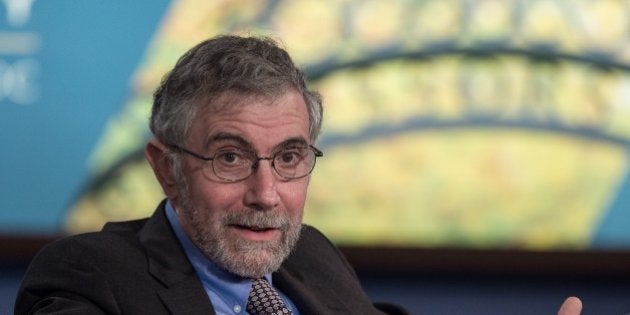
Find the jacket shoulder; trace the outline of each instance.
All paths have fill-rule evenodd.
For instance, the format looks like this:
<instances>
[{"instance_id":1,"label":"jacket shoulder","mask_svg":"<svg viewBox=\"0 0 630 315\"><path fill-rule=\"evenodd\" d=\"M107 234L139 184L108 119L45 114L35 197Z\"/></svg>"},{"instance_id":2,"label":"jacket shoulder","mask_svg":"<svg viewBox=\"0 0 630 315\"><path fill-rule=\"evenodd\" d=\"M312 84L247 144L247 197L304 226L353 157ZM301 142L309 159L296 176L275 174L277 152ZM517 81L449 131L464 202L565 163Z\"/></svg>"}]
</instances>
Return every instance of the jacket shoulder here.
<instances>
[{"instance_id":1,"label":"jacket shoulder","mask_svg":"<svg viewBox=\"0 0 630 315\"><path fill-rule=\"evenodd\" d=\"M320 264L327 261L327 263L320 267L327 267L336 269L343 268L354 277L356 277L354 270L339 249L324 234L314 227L307 225L303 225L299 240L295 248L293 253L289 258L289 260L294 259L310 261L314 263Z\"/></svg>"}]
</instances>

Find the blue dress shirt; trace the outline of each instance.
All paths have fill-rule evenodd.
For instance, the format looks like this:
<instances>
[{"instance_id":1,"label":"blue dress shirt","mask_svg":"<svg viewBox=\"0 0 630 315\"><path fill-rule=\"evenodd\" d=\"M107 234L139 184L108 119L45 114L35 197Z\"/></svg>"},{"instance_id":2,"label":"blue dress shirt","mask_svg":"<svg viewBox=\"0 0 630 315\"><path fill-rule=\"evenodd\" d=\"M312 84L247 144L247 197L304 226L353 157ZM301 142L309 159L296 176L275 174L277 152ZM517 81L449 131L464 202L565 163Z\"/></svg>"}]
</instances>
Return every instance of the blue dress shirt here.
<instances>
[{"instance_id":1,"label":"blue dress shirt","mask_svg":"<svg viewBox=\"0 0 630 315\"><path fill-rule=\"evenodd\" d=\"M251 285L251 279L241 277L233 274L219 267L204 255L201 251L189 238L183 230L174 209L168 200L165 207L167 217L172 227L188 258L202 283L205 290L212 303L217 314L247 314L246 309L246 305ZM294 315L299 315L298 310L290 299L276 288L284 302ZM273 287L272 274L266 274L265 278Z\"/></svg>"}]
</instances>

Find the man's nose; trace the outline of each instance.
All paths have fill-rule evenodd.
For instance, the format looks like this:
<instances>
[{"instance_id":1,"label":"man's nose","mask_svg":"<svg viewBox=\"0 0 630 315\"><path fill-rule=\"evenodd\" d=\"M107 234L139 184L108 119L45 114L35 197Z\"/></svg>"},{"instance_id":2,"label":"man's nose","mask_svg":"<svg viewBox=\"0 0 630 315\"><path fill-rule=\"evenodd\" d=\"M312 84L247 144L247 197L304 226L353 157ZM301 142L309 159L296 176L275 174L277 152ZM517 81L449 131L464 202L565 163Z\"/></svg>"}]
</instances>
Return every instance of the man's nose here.
<instances>
[{"instance_id":1,"label":"man's nose","mask_svg":"<svg viewBox=\"0 0 630 315\"><path fill-rule=\"evenodd\" d=\"M272 166L272 160L264 159L260 159L253 171L252 175L247 180L247 184L249 185L245 200L248 206L262 210L271 210L278 206L280 199L277 189L278 176Z\"/></svg>"}]
</instances>

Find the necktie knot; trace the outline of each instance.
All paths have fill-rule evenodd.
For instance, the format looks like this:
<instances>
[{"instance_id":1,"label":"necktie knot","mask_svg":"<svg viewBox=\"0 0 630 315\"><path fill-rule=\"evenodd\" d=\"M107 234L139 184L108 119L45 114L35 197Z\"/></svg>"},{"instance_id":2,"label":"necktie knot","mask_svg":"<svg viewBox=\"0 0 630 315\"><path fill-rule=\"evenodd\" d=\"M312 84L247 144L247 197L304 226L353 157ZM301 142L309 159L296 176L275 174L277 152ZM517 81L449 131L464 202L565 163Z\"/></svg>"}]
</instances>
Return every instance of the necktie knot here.
<instances>
[{"instance_id":1,"label":"necktie knot","mask_svg":"<svg viewBox=\"0 0 630 315\"><path fill-rule=\"evenodd\" d=\"M248 299L246 310L252 315L281 315L292 314L280 297L277 291L273 289L269 283L264 278L252 280L252 287Z\"/></svg>"}]
</instances>

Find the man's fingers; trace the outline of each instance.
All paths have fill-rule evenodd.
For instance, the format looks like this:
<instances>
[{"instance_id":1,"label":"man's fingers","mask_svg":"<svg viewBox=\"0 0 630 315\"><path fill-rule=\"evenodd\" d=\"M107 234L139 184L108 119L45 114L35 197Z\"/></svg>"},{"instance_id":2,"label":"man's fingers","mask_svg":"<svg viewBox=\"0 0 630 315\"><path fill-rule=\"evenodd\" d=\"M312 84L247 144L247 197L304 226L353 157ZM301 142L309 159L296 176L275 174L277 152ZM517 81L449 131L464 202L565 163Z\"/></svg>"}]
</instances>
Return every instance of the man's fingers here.
<instances>
[{"instance_id":1,"label":"man's fingers","mask_svg":"<svg viewBox=\"0 0 630 315\"><path fill-rule=\"evenodd\" d=\"M578 315L581 313L582 307L582 303L580 299L576 297L568 297L564 302L560 308L558 312L558 315Z\"/></svg>"}]
</instances>

